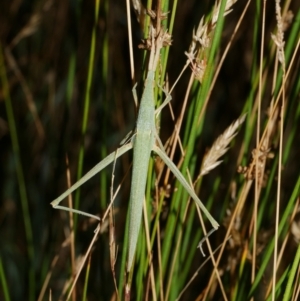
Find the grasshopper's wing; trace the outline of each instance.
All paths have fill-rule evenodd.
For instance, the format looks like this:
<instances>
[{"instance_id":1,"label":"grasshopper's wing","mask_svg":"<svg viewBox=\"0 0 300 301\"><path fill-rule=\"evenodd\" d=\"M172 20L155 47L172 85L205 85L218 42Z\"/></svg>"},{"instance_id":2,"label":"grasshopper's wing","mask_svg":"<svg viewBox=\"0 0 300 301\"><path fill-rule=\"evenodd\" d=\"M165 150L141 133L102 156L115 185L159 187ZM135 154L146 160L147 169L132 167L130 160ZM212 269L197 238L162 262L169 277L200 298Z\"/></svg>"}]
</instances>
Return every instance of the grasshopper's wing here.
<instances>
[{"instance_id":1,"label":"grasshopper's wing","mask_svg":"<svg viewBox=\"0 0 300 301\"><path fill-rule=\"evenodd\" d=\"M133 147L131 142L119 148L115 151L110 154L96 165L88 172L78 181L74 184L67 190L57 198L53 201L52 200L51 205L55 208L60 208L58 206L61 201L79 187L91 178L116 159L122 155Z\"/></svg>"},{"instance_id":2,"label":"grasshopper's wing","mask_svg":"<svg viewBox=\"0 0 300 301\"><path fill-rule=\"evenodd\" d=\"M183 186L194 200L199 207L200 207L211 223L214 228L218 229L219 225L216 221L211 215L203 204L197 196L193 189L188 183L182 174L176 166L172 161L162 149L156 145L154 145L153 149L161 158L170 169Z\"/></svg>"}]
</instances>

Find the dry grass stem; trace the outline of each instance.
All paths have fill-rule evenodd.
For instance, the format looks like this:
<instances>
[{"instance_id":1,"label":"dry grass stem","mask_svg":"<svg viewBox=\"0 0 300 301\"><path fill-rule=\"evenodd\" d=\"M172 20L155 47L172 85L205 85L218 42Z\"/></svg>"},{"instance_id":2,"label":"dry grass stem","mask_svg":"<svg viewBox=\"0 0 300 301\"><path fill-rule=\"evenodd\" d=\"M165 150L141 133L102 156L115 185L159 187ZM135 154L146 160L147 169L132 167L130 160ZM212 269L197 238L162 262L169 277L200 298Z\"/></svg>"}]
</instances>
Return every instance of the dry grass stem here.
<instances>
[{"instance_id":1,"label":"dry grass stem","mask_svg":"<svg viewBox=\"0 0 300 301\"><path fill-rule=\"evenodd\" d=\"M246 113L242 116L229 126L221 136L219 136L212 146L211 148L205 156L203 162L201 170L200 176L204 175L208 173L222 162L222 160L217 161L219 160L218 159L225 154L228 149L228 145L235 136L237 133L237 128L244 122L246 115Z\"/></svg>"},{"instance_id":2,"label":"dry grass stem","mask_svg":"<svg viewBox=\"0 0 300 301\"><path fill-rule=\"evenodd\" d=\"M275 1L275 5L277 24L277 35L271 34L271 37L275 43L278 49L278 58L281 64L282 64L282 68L285 70L285 66L284 47L284 43L285 45L284 38L284 25L282 19L281 12L280 1L278 0Z\"/></svg>"},{"instance_id":3,"label":"dry grass stem","mask_svg":"<svg viewBox=\"0 0 300 301\"><path fill-rule=\"evenodd\" d=\"M200 22L196 31L196 33L194 29L193 34L193 36L191 44L189 50L189 54L185 53L189 58L195 51L197 42L199 43L201 47L206 48L210 47L211 38L210 40L210 35L214 29L216 25L219 16L220 6L221 2L216 2L214 8L212 19L211 21L204 23L204 17L201 18ZM231 6L238 0L228 0L225 7L224 16L228 14L232 11Z\"/></svg>"},{"instance_id":4,"label":"dry grass stem","mask_svg":"<svg viewBox=\"0 0 300 301\"><path fill-rule=\"evenodd\" d=\"M211 45L211 38L219 17L220 9L221 2L216 0L211 20L204 23L204 17L201 18L200 22L196 31L194 30L191 44L189 48L189 52L184 52L188 59L187 62L191 63L196 79L202 83L202 81L206 68L206 56L205 52ZM225 16L232 11L231 6L238 0L227 0L225 9L223 15Z\"/></svg>"}]
</instances>

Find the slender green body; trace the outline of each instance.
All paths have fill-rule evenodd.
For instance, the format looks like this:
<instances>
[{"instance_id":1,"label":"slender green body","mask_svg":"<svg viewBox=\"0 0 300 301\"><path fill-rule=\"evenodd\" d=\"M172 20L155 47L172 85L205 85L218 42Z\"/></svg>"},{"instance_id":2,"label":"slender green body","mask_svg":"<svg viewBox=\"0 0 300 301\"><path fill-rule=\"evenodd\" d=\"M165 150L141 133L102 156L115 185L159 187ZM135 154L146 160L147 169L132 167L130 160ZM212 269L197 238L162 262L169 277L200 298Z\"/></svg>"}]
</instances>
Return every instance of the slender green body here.
<instances>
[{"instance_id":1,"label":"slender green body","mask_svg":"<svg viewBox=\"0 0 300 301\"><path fill-rule=\"evenodd\" d=\"M129 225L129 244L127 268L128 272L131 268L136 248L141 223L143 202L144 198L147 179L147 174L149 162L155 139L155 121L154 98L153 90L154 88L154 71L149 71L145 82L145 86L140 105L136 127L136 132L133 139L133 162L139 162L139 164L133 164L129 211L130 216Z\"/></svg>"},{"instance_id":2,"label":"slender green body","mask_svg":"<svg viewBox=\"0 0 300 301\"><path fill-rule=\"evenodd\" d=\"M122 146L101 161L77 182L51 203L54 208L82 214L100 220L99 217L85 212L59 205L62 200L80 186L124 153L133 148L133 167L130 198L129 213L130 217L129 222L129 244L128 253L127 272L131 270L136 249L139 232L141 224L143 208L143 202L145 195L148 168L151 152L154 151L158 154L195 201L197 205L201 208L215 229L219 228L219 225L207 210L195 193L193 189L179 170L165 152L161 142L156 132L155 123L154 88L154 76L153 65L149 65L149 69L145 83L139 110L137 122L136 126L136 130L130 142ZM158 145L154 144L157 139ZM152 52L152 56L155 54Z\"/></svg>"}]
</instances>

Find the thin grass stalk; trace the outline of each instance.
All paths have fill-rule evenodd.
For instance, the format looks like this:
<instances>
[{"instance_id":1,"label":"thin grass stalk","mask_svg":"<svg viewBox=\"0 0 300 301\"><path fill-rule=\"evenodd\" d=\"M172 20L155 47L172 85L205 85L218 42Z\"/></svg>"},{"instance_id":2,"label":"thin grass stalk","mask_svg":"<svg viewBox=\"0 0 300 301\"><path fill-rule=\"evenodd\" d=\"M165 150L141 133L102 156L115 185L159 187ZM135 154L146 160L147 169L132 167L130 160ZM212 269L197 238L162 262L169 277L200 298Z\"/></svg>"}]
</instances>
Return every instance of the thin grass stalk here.
<instances>
[{"instance_id":1,"label":"thin grass stalk","mask_svg":"<svg viewBox=\"0 0 300 301\"><path fill-rule=\"evenodd\" d=\"M250 92L243 111L249 112L253 112L253 109L255 101L254 96L255 98L255 93L256 89L254 87L257 87L259 81L257 65L258 67L258 60L257 53L256 49L259 49L258 43L259 39L259 34L261 19L261 2L258 0L256 3L255 8L256 10L254 16L254 22L253 37L252 39L253 43L252 52L251 50L252 56L252 62L251 67L252 65L251 76L251 86L252 88ZM254 128L251 123L250 125L251 119L247 117L246 126L244 143L245 147L244 146L245 150L249 150L250 148L251 139L253 135ZM243 163L244 165L246 158L244 158Z\"/></svg>"},{"instance_id":2,"label":"thin grass stalk","mask_svg":"<svg viewBox=\"0 0 300 301\"><path fill-rule=\"evenodd\" d=\"M287 40L286 45L285 51L287 63L288 64L293 53L297 48L294 46L297 45L299 42L299 30L300 26L299 22L292 22L291 26L290 33ZM294 16L294 20L299 20L300 16L300 10L298 10L297 13L298 14Z\"/></svg>"},{"instance_id":3,"label":"thin grass stalk","mask_svg":"<svg viewBox=\"0 0 300 301\"><path fill-rule=\"evenodd\" d=\"M107 141L108 133L107 129L108 119L109 113L108 115L110 99L107 87L114 85L109 81L109 70L110 54L108 33L106 30L103 39L102 52L101 50L102 56L101 66L103 85L103 96L104 94L103 109L104 113L103 116L101 126L102 131L101 132L104 139L104 143L100 147L100 158L104 158L108 155L107 146ZM108 173L104 169L100 174L100 181L99 185L100 191L99 190L100 200L100 207L103 211L107 206L108 200L107 188L109 187L108 178ZM106 16L108 16L109 8L109 2L104 0L104 12ZM110 21L106 20L107 24Z\"/></svg>"},{"instance_id":4,"label":"thin grass stalk","mask_svg":"<svg viewBox=\"0 0 300 301\"><path fill-rule=\"evenodd\" d=\"M274 295L270 294L266 300L267 301L271 301L274 297L275 295L276 300L280 300L279 299L282 295L283 288L283 284L286 280L288 276L289 268L286 268L284 272L282 274L279 280L276 282L275 293Z\"/></svg>"},{"instance_id":5,"label":"thin grass stalk","mask_svg":"<svg viewBox=\"0 0 300 301\"><path fill-rule=\"evenodd\" d=\"M281 9L279 3L279 1L275 1L275 5L277 24L277 28L278 28L276 36L275 35L271 35L277 47L276 56L276 63L280 62L282 72L282 76L279 77L282 81L283 90L281 103L280 114L281 118L280 123L279 148L278 180L277 189L276 207L275 226L275 244L273 260L273 280L272 295L272 299L275 300L276 277L277 275L277 259L278 239L277 241L278 233L278 228L280 209L280 200L282 199L282 195L281 191L282 187L282 178L283 144L284 127L286 100L286 70L284 48L284 39L283 26L281 14Z\"/></svg>"},{"instance_id":6,"label":"thin grass stalk","mask_svg":"<svg viewBox=\"0 0 300 301\"><path fill-rule=\"evenodd\" d=\"M293 120L295 124L298 124L300 117L300 109L296 102L292 103L291 104L291 105L287 107L286 116L286 120L287 124L290 120ZM286 139L285 144L283 156L283 162L287 162L288 158L289 155L292 149L292 145L295 140L295 136L297 132L296 128L292 128L291 131ZM300 90L300 81L295 80L297 81L291 83L292 87L292 88L290 92L290 99L296 99L296 95L298 95Z\"/></svg>"},{"instance_id":7,"label":"thin grass stalk","mask_svg":"<svg viewBox=\"0 0 300 301\"><path fill-rule=\"evenodd\" d=\"M276 172L277 158L275 158L269 175L268 176L268 180L267 185L264 190L264 192L260 205L260 209L258 213L258 224L259 226L262 222L265 214L265 209L268 204L268 199L271 191L272 185L276 182L275 180ZM297 142L293 139L296 133L293 130L290 135L289 133L288 141L285 145L283 156L283 163L284 167L287 164L288 156L290 153L291 149L291 145ZM300 108L298 105L298 110L295 115L296 115L295 118L291 117L296 123L299 121L300 117ZM287 119L289 119L289 115L288 114ZM299 86L299 91L300 89L300 84Z\"/></svg>"},{"instance_id":8,"label":"thin grass stalk","mask_svg":"<svg viewBox=\"0 0 300 301\"><path fill-rule=\"evenodd\" d=\"M128 248L128 244L129 234L128 236L129 228L129 214L127 213L125 228L124 233L123 250L122 254L120 270L119 283L118 289L120 298L120 300L123 300L124 289L126 281L126 272L125 274L126 269L127 251L126 251ZM127 277L131 278L132 276L133 275L131 274ZM132 280L128 280L127 283L130 283L131 281ZM132 269L132 273L133 273L134 269L134 266Z\"/></svg>"},{"instance_id":9,"label":"thin grass stalk","mask_svg":"<svg viewBox=\"0 0 300 301\"><path fill-rule=\"evenodd\" d=\"M270 206L269 202L269 197L271 193L271 189L273 188L275 182L276 170L276 165L277 159L275 159L271 170L269 175L269 179L267 185L264 190L263 194L261 196L261 200L259 206L257 221L258 225L258 230L261 227L266 214L267 208L268 210L267 206ZM250 247L252 244L252 239L250 242Z\"/></svg>"},{"instance_id":10,"label":"thin grass stalk","mask_svg":"<svg viewBox=\"0 0 300 301\"><path fill-rule=\"evenodd\" d=\"M160 217L162 212L163 204L165 196L165 191L163 191L156 195L157 198L159 195L159 199L156 213L155 218L152 224L153 224L151 239L151 248L153 248L154 242L158 234L159 220Z\"/></svg>"},{"instance_id":11,"label":"thin grass stalk","mask_svg":"<svg viewBox=\"0 0 300 301\"><path fill-rule=\"evenodd\" d=\"M87 300L87 295L89 279L90 274L91 260L91 255L89 255L89 257L86 269L85 278L83 289L83 293L82 300L85 301Z\"/></svg>"},{"instance_id":12,"label":"thin grass stalk","mask_svg":"<svg viewBox=\"0 0 300 301\"><path fill-rule=\"evenodd\" d=\"M153 191L155 187L156 176L155 171L155 158L154 158L150 160L148 171L148 178L149 180L146 187L145 197L147 208L147 212L148 228L151 228L153 223L152 221L153 209L153 201L154 203L153 196ZM149 263L150 262L146 263L149 264ZM155 199L155 194L154 197Z\"/></svg>"},{"instance_id":13,"label":"thin grass stalk","mask_svg":"<svg viewBox=\"0 0 300 301\"><path fill-rule=\"evenodd\" d=\"M292 148L292 144L297 142L295 140L296 133L297 135L296 128L293 130L292 130L288 137L285 143L285 147L283 157L283 162L287 162L288 158L289 155ZM295 110L294 111L292 106L291 109L291 116L293 111L294 114L295 112L294 116L291 117L295 124L299 124L300 120L300 106L295 104L296 106ZM292 98L295 99L296 97L296 95L298 95L300 91L300 81L297 81L299 82L295 84L295 87L292 94ZM289 119L289 115L287 115L287 119Z\"/></svg>"},{"instance_id":14,"label":"thin grass stalk","mask_svg":"<svg viewBox=\"0 0 300 301\"><path fill-rule=\"evenodd\" d=\"M0 254L0 281L3 294L4 299L5 301L9 301L11 300L9 290L8 283L7 283L5 271L2 262L2 257Z\"/></svg>"},{"instance_id":15,"label":"thin grass stalk","mask_svg":"<svg viewBox=\"0 0 300 301\"><path fill-rule=\"evenodd\" d=\"M174 256L174 260L177 265L176 267L180 272L176 274L178 278L174 282L179 288L184 287L187 278L186 278L192 267L192 261L196 253L198 252L198 255L202 257L200 250L198 250L199 243L201 236L203 233L202 228L199 228L196 232L188 231L193 225L193 218L197 208L193 205L189 210L189 216L182 221L185 225L184 236L181 236L183 232L183 229L180 229L179 232L180 239L176 240L181 242L183 240L181 244L177 243L176 246L178 248L180 247L178 254ZM213 191L206 205L206 209L210 210L214 197ZM189 247L184 250L184 245ZM198 191L198 186L195 190ZM216 180L214 186L218 181ZM189 204L186 205L189 206ZM186 273L183 272L186 271Z\"/></svg>"},{"instance_id":16,"label":"thin grass stalk","mask_svg":"<svg viewBox=\"0 0 300 301\"><path fill-rule=\"evenodd\" d=\"M229 234L233 227L234 222L235 218L239 216L241 211L245 203L246 198L248 194L253 181L246 181L242 187L241 192L240 190L239 195L236 203L235 208L232 214L231 219L228 226L227 227L226 235L225 236L224 241L228 241L226 240L229 239ZM204 300L207 296L210 291L213 281L215 277L214 273L212 273L209 280L204 296ZM219 253L218 252L218 257L216 262L216 266L220 265L219 264L225 248L225 245L223 244L221 249Z\"/></svg>"},{"instance_id":17,"label":"thin grass stalk","mask_svg":"<svg viewBox=\"0 0 300 301\"><path fill-rule=\"evenodd\" d=\"M148 271L147 280L148 284L147 295L146 294L147 299L151 298L148 296L151 296L153 301L157 301L157 295L155 288L154 274L152 256L152 249L150 246L150 230L149 226L150 222L148 218L148 213L147 209L146 202L144 202L144 209L143 207L144 219L145 233L144 238L146 246L147 252L146 254L147 260L144 261L149 264L148 265Z\"/></svg>"},{"instance_id":18,"label":"thin grass stalk","mask_svg":"<svg viewBox=\"0 0 300 301\"><path fill-rule=\"evenodd\" d=\"M160 60L160 66L162 67L157 68L156 73L156 82L159 84L154 88L155 94L155 103L156 107L159 107L165 99L164 91L161 89L165 86L164 85L166 78L166 68L168 60L169 55L170 47L164 47L161 49ZM166 28L169 34L172 34L173 30L174 20L174 18L172 23L172 19L175 16L177 7L177 0L172 4L171 13L171 19L168 23L169 18L166 18L168 19L162 21L162 26ZM162 12L169 12L170 10L170 6L169 1L162 1ZM159 118L158 123L160 123L161 114L159 114Z\"/></svg>"},{"instance_id":19,"label":"thin grass stalk","mask_svg":"<svg viewBox=\"0 0 300 301\"><path fill-rule=\"evenodd\" d=\"M267 204L268 198L269 200L270 191L268 188L266 190L265 197L262 198L261 205L259 209L258 224L258 231L260 231L260 226L262 222L262 217L266 218L266 211L265 209ZM283 222L283 228L281 229L284 234L283 233L282 237L286 237L286 233L288 232L288 224L289 226L288 220L284 219L288 217L289 216L284 216L281 218L281 222ZM274 176L275 175L277 170L276 168L277 164L275 163L273 166L272 172L270 173ZM274 210L274 208L272 208L268 207L268 213L269 211L273 212ZM272 180L272 176L270 176L270 178L269 183L275 182ZM268 219L270 219L273 217L269 216ZM271 249L271 252L273 252L273 249ZM252 244L252 240L251 238L251 242ZM288 213L291 214L291 212ZM261 229L262 231L264 230L262 229ZM269 187L271 186L270 184ZM251 248L251 243L250 246Z\"/></svg>"},{"instance_id":20,"label":"thin grass stalk","mask_svg":"<svg viewBox=\"0 0 300 301\"><path fill-rule=\"evenodd\" d=\"M150 264L148 256L148 250L146 240L146 235L145 231L146 231L145 227L141 227L141 230L139 236L137 247L136 256L136 261L135 259L137 269L136 273L136 277L137 281L136 281L138 292L138 296L142 297L145 292L143 288L146 277L149 272L149 268ZM148 170L148 175L147 179L148 179L146 187L145 196L146 203L144 203L144 207L146 205L147 210L146 211L148 216L144 220L149 222L147 227L149 230L151 223L151 219L152 199L151 192L153 187L152 182L153 182L152 177L154 169L153 160L150 160ZM144 223L141 224L145 225Z\"/></svg>"},{"instance_id":21,"label":"thin grass stalk","mask_svg":"<svg viewBox=\"0 0 300 301\"><path fill-rule=\"evenodd\" d=\"M277 269L281 266L284 261L284 257L283 256L286 252L287 248L287 244L290 239L292 231L292 225L295 221L295 216L298 210L298 202L295 203L294 209L290 217L289 216L289 220L285 227L283 231L286 233L287 233L282 239L283 241L280 248L278 257L276 269ZM265 296L268 296L271 290L272 284L270 280L268 286ZM288 266L287 269L288 271L290 268L290 266ZM291 300L293 299L291 298L290 298Z\"/></svg>"},{"instance_id":22,"label":"thin grass stalk","mask_svg":"<svg viewBox=\"0 0 300 301\"><path fill-rule=\"evenodd\" d=\"M75 249L75 242L74 227L73 223L74 221L73 216L75 215L71 212L69 212L69 225L70 249L70 263L71 269L70 274L72 278L73 281L75 281L76 269L75 256L76 258ZM66 155L66 163L67 171L66 169L67 186L70 187L71 185L71 181L69 165L68 157ZM68 195L68 204L69 208L73 208L73 204L72 195ZM72 295L72 300L75 301L76 299L76 290L73 290Z\"/></svg>"},{"instance_id":23,"label":"thin grass stalk","mask_svg":"<svg viewBox=\"0 0 300 301\"><path fill-rule=\"evenodd\" d=\"M257 115L256 134L256 149L258 150L260 149L261 129L261 117L262 95L262 89L263 65L264 47L265 29L266 7L266 2L264 2L263 5L262 21L261 30L261 41L260 54L259 63L260 61L259 74L258 97L257 96L258 101L257 112L256 110ZM254 202L252 219L251 224L252 222L252 238L253 246L252 250L251 275L251 283L253 283L255 279L256 265L257 243L257 214L259 198L261 190L259 180L260 178L258 174L259 170L258 164L255 165L255 170L254 193Z\"/></svg>"},{"instance_id":24,"label":"thin grass stalk","mask_svg":"<svg viewBox=\"0 0 300 301\"><path fill-rule=\"evenodd\" d=\"M274 238L273 238L266 249L263 256L261 265L257 274L256 273L256 278L254 282L248 295L249 299L252 296L256 289L260 281L261 281L266 268L272 255L274 247ZM278 231L279 235L281 235L282 231L288 220L288 216L290 215L293 210L294 205L299 193L300 189L300 177L296 181L293 191L286 207L283 213L279 224Z\"/></svg>"},{"instance_id":25,"label":"thin grass stalk","mask_svg":"<svg viewBox=\"0 0 300 301\"><path fill-rule=\"evenodd\" d=\"M146 248L145 235L145 230L143 226L140 231L140 233L137 246L136 257L136 262L140 262L139 263L136 267L135 277L136 281L133 283L136 285L137 293L137 300L141 300L146 297L145 296L145 279L146 273L143 272L148 269L147 268L147 256L145 256L146 252L145 253Z\"/></svg>"},{"instance_id":26,"label":"thin grass stalk","mask_svg":"<svg viewBox=\"0 0 300 301\"><path fill-rule=\"evenodd\" d=\"M174 296L177 292L177 288L175 291L172 286L172 282L176 283L178 287L179 288L180 288L178 280L179 275L180 276L178 260L181 244L179 243L175 243L173 249L172 260L170 268L169 275L173 275L169 278L166 289L165 299L168 300L170 299L173 300ZM176 242L181 242L182 240L183 230L182 232L181 227L176 236ZM189 205L189 201L188 201L184 209L185 210L184 215L184 219L185 219ZM182 223L184 223L184 220L182 220Z\"/></svg>"},{"instance_id":27,"label":"thin grass stalk","mask_svg":"<svg viewBox=\"0 0 300 301\"><path fill-rule=\"evenodd\" d=\"M170 18L167 18L164 22L163 20L163 25L168 29L168 33L172 35L174 26L175 18L177 10L177 8L178 0L175 0L172 4ZM164 81L165 81L166 75L167 62L168 62L170 47L166 47L162 49L162 53L161 57L162 57L161 63L162 61L161 75L159 83L161 87L162 86ZM165 12L169 12L170 10L170 6L169 1L163 1L162 5L164 13ZM160 92L160 96L164 95L163 94L161 90Z\"/></svg>"},{"instance_id":28,"label":"thin grass stalk","mask_svg":"<svg viewBox=\"0 0 300 301\"><path fill-rule=\"evenodd\" d=\"M234 301L237 300L241 300L241 296L243 296L244 297L247 293L248 292L244 289L248 287L247 283L248 281L246 273L243 272L246 270L247 257L248 249L248 244L246 244L244 248L243 253L241 257L240 266L238 273L238 276L235 282L235 286L232 292L231 291L231 296L230 300ZM242 282L242 286L241 284Z\"/></svg>"},{"instance_id":29,"label":"thin grass stalk","mask_svg":"<svg viewBox=\"0 0 300 301\"><path fill-rule=\"evenodd\" d=\"M18 136L16 123L14 115L13 107L10 95L10 91L8 82L7 77L7 73L4 60L4 54L3 50L2 43L0 43L0 75L2 87L3 95L10 132L12 144L15 165L18 182L18 185L22 209L23 219L24 217L25 234L27 243L28 267L28 300L33 301L35 298L35 293L36 287L34 265L35 255L33 240L32 226L29 206L26 186L22 164L21 157L19 141Z\"/></svg>"},{"instance_id":30,"label":"thin grass stalk","mask_svg":"<svg viewBox=\"0 0 300 301\"><path fill-rule=\"evenodd\" d=\"M292 293L293 285L293 281L295 284L294 288L295 287L297 286L297 280L296 273L298 269L298 273L299 275L300 257L300 245L298 245L297 251L294 259L293 264L290 271L288 276L288 280L284 294L284 296L283 301L294 300L296 300L291 298L293 291ZM299 280L298 283L299 285Z\"/></svg>"},{"instance_id":31,"label":"thin grass stalk","mask_svg":"<svg viewBox=\"0 0 300 301\"><path fill-rule=\"evenodd\" d=\"M166 192L164 191L157 191L156 196L156 200L157 210L155 216L155 217L152 228L151 238L150 242L151 250L153 250L154 243L156 239L157 244L157 248L153 251L157 252L158 262L156 274L156 281L155 288L156 286L156 291L162 300L163 300L164 292L164 288L162 283L163 281L161 266L161 235L160 230L161 228L159 222L160 224L160 217L162 213L163 203L165 199L165 196ZM157 189L155 190L158 190L158 186Z\"/></svg>"},{"instance_id":32,"label":"thin grass stalk","mask_svg":"<svg viewBox=\"0 0 300 301\"><path fill-rule=\"evenodd\" d=\"M192 262L195 256L203 256L198 248L199 242L203 233L201 226L197 230L189 231L189 229L192 230L193 223L196 210L196 206L192 206L189 209L189 216L185 220L185 226L183 240L181 243L180 253L178 259L178 263L180 266L180 272L178 276L177 282L179 287L183 287L185 284L188 275L191 269L193 269ZM218 177L213 184L213 188L212 192L206 203L206 207L209 211L212 207L213 203L215 197L214 197L220 182L220 178ZM195 188L196 191L200 191L202 179L201 177Z\"/></svg>"},{"instance_id":33,"label":"thin grass stalk","mask_svg":"<svg viewBox=\"0 0 300 301\"><path fill-rule=\"evenodd\" d=\"M95 0L95 7L94 24L91 37L90 51L89 58L88 72L87 77L85 94L84 101L83 117L81 131L81 136L82 136L78 159L77 180L78 180L82 177L85 151L84 146L84 142L87 130L90 102L90 95L92 86L95 61L96 39L97 24L99 16L100 0ZM75 197L75 203L74 208L77 209L79 208L80 192L80 188L76 190ZM77 226L78 215L74 215L74 230Z\"/></svg>"},{"instance_id":34,"label":"thin grass stalk","mask_svg":"<svg viewBox=\"0 0 300 301\"><path fill-rule=\"evenodd\" d=\"M187 277L190 272L191 268L193 268L192 263L195 256L203 257L202 255L197 247L202 236L203 232L202 228L197 229L196 233L191 229L189 233L188 228L190 223L189 223L185 232L182 244L183 244L180 261L182 265L184 261L183 267L180 273L180 277L179 284L184 285L186 281ZM214 197L221 182L221 178L219 176L213 184L213 188L210 197L207 201L207 205L206 206L209 211L211 207L212 208ZM194 220L194 216L196 212L195 206L191 206L189 215L187 220ZM186 248L183 247L186 245Z\"/></svg>"}]
</instances>

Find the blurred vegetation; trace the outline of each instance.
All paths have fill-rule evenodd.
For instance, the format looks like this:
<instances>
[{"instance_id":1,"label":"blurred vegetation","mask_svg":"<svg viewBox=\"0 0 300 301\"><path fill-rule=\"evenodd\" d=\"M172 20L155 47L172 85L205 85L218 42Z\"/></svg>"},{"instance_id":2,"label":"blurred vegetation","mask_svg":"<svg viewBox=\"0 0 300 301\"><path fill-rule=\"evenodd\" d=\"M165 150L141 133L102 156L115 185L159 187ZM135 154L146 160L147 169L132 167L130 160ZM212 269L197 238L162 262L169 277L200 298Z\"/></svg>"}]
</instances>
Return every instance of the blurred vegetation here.
<instances>
[{"instance_id":1,"label":"blurred vegetation","mask_svg":"<svg viewBox=\"0 0 300 301\"><path fill-rule=\"evenodd\" d=\"M144 34L131 8L135 77L131 78L129 58L128 29L125 1L103 1L13 0L0 3L0 225L0 300L14 300L48 300L51 288L53 300L58 300L63 289L67 290L72 278L68 213L52 209L49 203L67 188L66 169L70 169L72 183L118 146L120 142L135 125L136 111L131 90L137 81L139 96L143 88L144 51L137 49ZM213 249L223 242L230 215L246 180L236 172L239 165L248 165L256 142L256 128L259 63L261 40L262 1L252 1L233 40L213 90L201 124L201 137L196 138L193 153L195 180L204 154L222 132L244 111L248 112L247 121L221 165L203 179L197 190L201 199L208 202L213 216L224 226L211 238ZM259 250L256 269L258 285L251 286L252 219L254 198L254 184L247 196L240 219L241 227L231 232L234 239L225 250L219 268L228 300L249 300L253 293L257 300L264 300L272 273L272 254L274 247L275 211L279 146L279 118L270 146L273 157L267 161L265 173L268 177L262 191L258 214L258 234ZM297 262L295 236L290 230L292 212L299 204L300 107L299 102L299 44L300 5L298 0L281 3L295 14L285 33L287 70L294 54L295 56L286 85L286 102L284 124L282 181L280 188L280 220L282 224L279 246L288 238L278 272L279 286L277 300L282 300L293 263ZM186 61L184 54L190 46L193 29L197 27L201 17L210 13L215 2L190 0L164 4L169 12L178 4L172 35L173 40L167 63L168 81L173 84ZM88 300L113 300L115 289L109 256L108 224L103 224L101 235L93 247L89 270L85 268L76 285L77 300L81 300L86 293ZM182 244L183 249L175 273L164 275L163 283L167 284L172 277L169 300L174 300L204 259L195 247L202 236L198 220L192 216L190 224L183 227L189 232ZM269 36L276 31L275 3L267 1L265 27L264 80L262 85L261 120L263 129L269 117L269 107L272 96L274 73L276 85L274 96L278 96L282 74L274 71L275 60L274 44ZM74 197L75 204L82 210L102 216L110 201L111 166L86 183ZM116 242L118 246L118 255L115 269L118 286L123 274L121 263L130 181L128 174L115 201ZM75 216L75 243L76 263L80 260L88 247L97 224L85 217ZM220 59L245 5L244 1L238 0L230 14L226 16L216 61ZM201 300L213 269L210 262L204 266L181 300ZM183 76L172 94L172 104L175 116L179 117L191 72L190 68ZM143 271L132 281L132 300L143 300L149 289L148 272ZM198 81L192 89L189 110L183 122L182 138L187 146L189 121L193 118L194 106L200 86ZM163 111L160 127L161 138L164 143L175 129L168 108ZM118 160L114 182L118 184L129 169L132 157L130 152ZM161 233L168 222L166 215L178 213L170 211L170 198L165 198L161 214ZM208 300L223 300L216 279ZM155 220L155 211L149 200L149 215ZM156 273L157 296L161 287ZM179 162L181 155L178 149L174 161ZM299 273L291 289L299 283ZM174 247L179 236L177 231L174 240ZM95 53L90 53L95 41ZM154 264L158 265L155 255ZM44 282L46 290L42 291Z\"/></svg>"}]
</instances>

